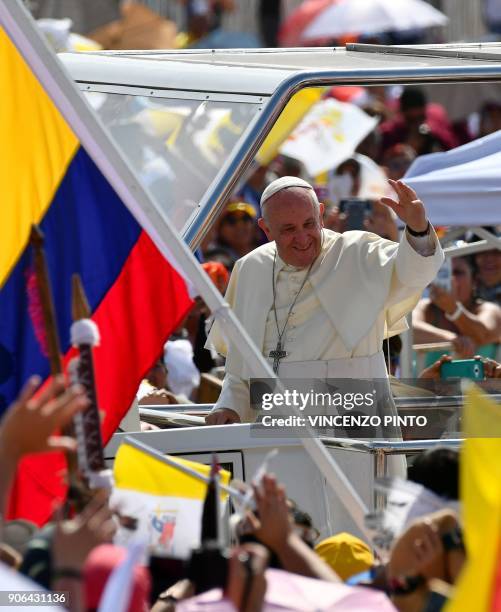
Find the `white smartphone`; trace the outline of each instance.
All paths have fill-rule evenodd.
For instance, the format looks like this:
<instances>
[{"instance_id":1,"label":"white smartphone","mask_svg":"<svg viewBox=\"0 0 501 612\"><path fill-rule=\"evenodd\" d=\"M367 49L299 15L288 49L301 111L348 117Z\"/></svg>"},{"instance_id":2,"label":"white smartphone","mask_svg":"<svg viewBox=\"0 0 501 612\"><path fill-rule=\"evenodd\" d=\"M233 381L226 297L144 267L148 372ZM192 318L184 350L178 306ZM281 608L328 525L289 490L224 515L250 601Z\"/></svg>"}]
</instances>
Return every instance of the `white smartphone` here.
<instances>
[{"instance_id":1,"label":"white smartphone","mask_svg":"<svg viewBox=\"0 0 501 612\"><path fill-rule=\"evenodd\" d=\"M451 259L446 259L437 273L436 277L431 284L424 289L422 293L422 298L430 298L430 286L437 286L449 292L451 291L452 287L451 278L452 280L452 270Z\"/></svg>"},{"instance_id":2,"label":"white smartphone","mask_svg":"<svg viewBox=\"0 0 501 612\"><path fill-rule=\"evenodd\" d=\"M432 283L432 285L440 287L446 291L450 292L452 288L452 265L451 258L446 258L446 259L438 271L436 277Z\"/></svg>"}]
</instances>

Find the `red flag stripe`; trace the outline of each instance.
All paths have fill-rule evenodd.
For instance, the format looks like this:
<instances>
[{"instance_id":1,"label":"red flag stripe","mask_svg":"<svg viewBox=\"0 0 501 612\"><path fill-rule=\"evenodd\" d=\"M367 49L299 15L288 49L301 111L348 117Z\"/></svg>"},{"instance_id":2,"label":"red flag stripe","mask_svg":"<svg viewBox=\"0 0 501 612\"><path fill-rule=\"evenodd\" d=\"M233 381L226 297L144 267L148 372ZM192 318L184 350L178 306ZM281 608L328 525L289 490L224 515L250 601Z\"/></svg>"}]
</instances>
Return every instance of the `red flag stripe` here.
<instances>
[{"instance_id":1,"label":"red flag stripe","mask_svg":"<svg viewBox=\"0 0 501 612\"><path fill-rule=\"evenodd\" d=\"M184 280L164 258L146 233L142 232L117 279L91 317L99 327L102 344L94 350L98 403L105 416L102 426L103 442L107 442L116 430L124 414L126 407L131 405L141 380L160 354L164 343L172 332L178 327L193 305ZM42 455L26 457L21 464L7 513L7 518L24 517L41 525L50 518L54 504L63 500L67 491L63 478L64 458L60 453L49 453ZM77 352L72 348L64 357L65 365Z\"/></svg>"}]
</instances>

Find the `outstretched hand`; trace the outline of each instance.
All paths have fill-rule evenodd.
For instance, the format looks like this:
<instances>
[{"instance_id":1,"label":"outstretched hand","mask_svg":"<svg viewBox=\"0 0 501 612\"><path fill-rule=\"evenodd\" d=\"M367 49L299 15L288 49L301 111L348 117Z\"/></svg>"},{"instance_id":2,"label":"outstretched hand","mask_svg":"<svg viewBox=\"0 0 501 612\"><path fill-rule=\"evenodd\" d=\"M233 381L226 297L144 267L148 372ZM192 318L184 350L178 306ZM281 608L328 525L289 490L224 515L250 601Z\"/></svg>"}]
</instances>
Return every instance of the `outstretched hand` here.
<instances>
[{"instance_id":1,"label":"outstretched hand","mask_svg":"<svg viewBox=\"0 0 501 612\"><path fill-rule=\"evenodd\" d=\"M249 512L247 517L252 525L254 533L258 540L263 543L276 553L283 547L293 530L293 527L287 504L285 489L282 485L278 484L274 475L266 474L263 477L261 486L253 485L254 493L259 519Z\"/></svg>"},{"instance_id":2,"label":"outstretched hand","mask_svg":"<svg viewBox=\"0 0 501 612\"><path fill-rule=\"evenodd\" d=\"M78 411L85 409L88 404L84 389L78 385L64 391L64 380L62 376L55 377L54 382L35 396L36 391L40 383L40 378L34 375L26 384L15 402L11 405L0 423L0 463L3 467L0 471L0 517L4 507L7 494L19 461L28 454L54 450L75 450L76 444L74 439L64 436L55 436L56 432L66 425Z\"/></svg>"},{"instance_id":3,"label":"outstretched hand","mask_svg":"<svg viewBox=\"0 0 501 612\"><path fill-rule=\"evenodd\" d=\"M3 453L12 460L20 458L27 454L55 450L75 450L75 443L73 439L63 436L55 436L56 431L65 426L77 412L83 410L88 404L84 389L79 384L65 390L63 377L59 376L36 397L35 393L40 383L39 377L33 376L26 384L17 399L8 410L0 425L0 447Z\"/></svg>"},{"instance_id":4,"label":"outstretched hand","mask_svg":"<svg viewBox=\"0 0 501 612\"><path fill-rule=\"evenodd\" d=\"M62 568L80 571L88 555L93 548L104 543L111 543L116 530L116 525L108 504L108 494L104 491L98 491L83 510L74 519L65 521L57 520L52 546L53 565L55 570Z\"/></svg>"},{"instance_id":5,"label":"outstretched hand","mask_svg":"<svg viewBox=\"0 0 501 612\"><path fill-rule=\"evenodd\" d=\"M412 230L416 232L425 232L428 226L428 222L423 202L418 197L415 191L401 180L397 181L389 179L389 183L395 191L398 197L398 201L390 197L385 197L381 198L381 202L393 209L397 216Z\"/></svg>"}]
</instances>

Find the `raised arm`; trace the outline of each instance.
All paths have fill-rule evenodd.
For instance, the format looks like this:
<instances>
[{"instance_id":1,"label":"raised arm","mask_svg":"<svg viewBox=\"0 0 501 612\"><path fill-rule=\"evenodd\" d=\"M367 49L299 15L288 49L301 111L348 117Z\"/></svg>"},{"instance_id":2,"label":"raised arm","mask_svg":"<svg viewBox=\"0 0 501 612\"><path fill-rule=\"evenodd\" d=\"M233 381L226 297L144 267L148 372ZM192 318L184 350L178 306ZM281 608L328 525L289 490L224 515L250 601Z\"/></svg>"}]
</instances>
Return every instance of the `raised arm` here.
<instances>
[{"instance_id":1,"label":"raised arm","mask_svg":"<svg viewBox=\"0 0 501 612\"><path fill-rule=\"evenodd\" d=\"M426 299L422 299L417 305L412 314L412 322L414 334L414 341L419 344L438 342L454 342L457 336L457 334L451 331L440 328L426 321L426 317L425 315L427 306L430 304L430 300Z\"/></svg>"},{"instance_id":2,"label":"raised arm","mask_svg":"<svg viewBox=\"0 0 501 612\"><path fill-rule=\"evenodd\" d=\"M450 293L439 287L432 287L430 294L432 300L446 315L451 318L454 324L458 329L461 335L469 336L478 346L486 344L499 342L501 338L501 309L497 304L490 302L484 302L479 305L477 314L475 314L459 303Z\"/></svg>"},{"instance_id":3,"label":"raised arm","mask_svg":"<svg viewBox=\"0 0 501 612\"><path fill-rule=\"evenodd\" d=\"M249 513L249 518L254 530L254 535L277 555L283 568L289 572L333 582L340 582L339 578L331 568L310 548L301 539L294 531L289 515L284 487L278 484L274 476L270 475L264 475L261 487L254 487L255 496L259 519Z\"/></svg>"}]
</instances>

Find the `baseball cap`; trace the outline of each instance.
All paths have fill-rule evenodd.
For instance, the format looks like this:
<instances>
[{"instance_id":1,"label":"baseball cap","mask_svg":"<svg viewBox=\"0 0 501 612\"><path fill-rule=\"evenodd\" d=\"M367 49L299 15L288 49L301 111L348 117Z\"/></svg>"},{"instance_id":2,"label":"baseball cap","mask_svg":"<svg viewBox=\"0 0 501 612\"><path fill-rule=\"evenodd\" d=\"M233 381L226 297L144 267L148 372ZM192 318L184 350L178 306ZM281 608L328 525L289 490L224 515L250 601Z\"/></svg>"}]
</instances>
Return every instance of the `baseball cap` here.
<instances>
[{"instance_id":1,"label":"baseball cap","mask_svg":"<svg viewBox=\"0 0 501 612\"><path fill-rule=\"evenodd\" d=\"M249 215L253 220L257 215L256 211L252 205L246 202L235 202L228 205L226 209L225 214L229 214L237 212L245 213Z\"/></svg>"},{"instance_id":2,"label":"baseball cap","mask_svg":"<svg viewBox=\"0 0 501 612\"><path fill-rule=\"evenodd\" d=\"M323 540L315 546L315 551L337 574L344 581L354 575L367 570L374 564L374 556L367 544L358 538L346 532L341 532Z\"/></svg>"}]
</instances>

